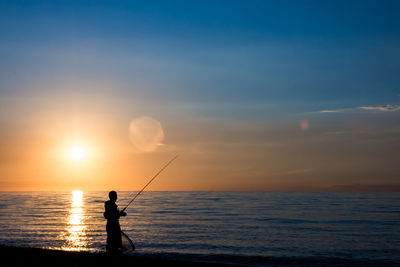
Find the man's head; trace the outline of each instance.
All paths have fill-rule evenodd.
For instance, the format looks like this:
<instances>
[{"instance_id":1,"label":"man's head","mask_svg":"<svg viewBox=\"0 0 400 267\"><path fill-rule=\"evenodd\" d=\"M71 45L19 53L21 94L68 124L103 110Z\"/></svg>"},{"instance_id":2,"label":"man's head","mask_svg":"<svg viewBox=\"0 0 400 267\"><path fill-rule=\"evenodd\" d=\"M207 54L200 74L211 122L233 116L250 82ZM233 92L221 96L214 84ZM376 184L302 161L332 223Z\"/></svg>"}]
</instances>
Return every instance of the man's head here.
<instances>
[{"instance_id":1,"label":"man's head","mask_svg":"<svg viewBox=\"0 0 400 267\"><path fill-rule=\"evenodd\" d=\"M117 199L117 192L115 191L110 191L109 194L109 198L110 200L115 202Z\"/></svg>"}]
</instances>

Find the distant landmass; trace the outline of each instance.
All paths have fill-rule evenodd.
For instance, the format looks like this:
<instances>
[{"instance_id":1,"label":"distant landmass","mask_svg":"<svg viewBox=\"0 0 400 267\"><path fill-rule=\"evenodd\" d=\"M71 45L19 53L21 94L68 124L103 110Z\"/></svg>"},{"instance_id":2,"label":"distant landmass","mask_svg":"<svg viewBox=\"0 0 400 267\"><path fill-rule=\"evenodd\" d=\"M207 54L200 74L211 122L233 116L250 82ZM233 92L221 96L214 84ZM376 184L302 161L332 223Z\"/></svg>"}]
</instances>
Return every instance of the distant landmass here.
<instances>
[{"instance_id":1,"label":"distant landmass","mask_svg":"<svg viewBox=\"0 0 400 267\"><path fill-rule=\"evenodd\" d=\"M337 191L352 192L356 191L363 192L400 192L400 184L388 184L378 185L358 184L352 184L350 185L336 185L328 188L328 191Z\"/></svg>"}]
</instances>

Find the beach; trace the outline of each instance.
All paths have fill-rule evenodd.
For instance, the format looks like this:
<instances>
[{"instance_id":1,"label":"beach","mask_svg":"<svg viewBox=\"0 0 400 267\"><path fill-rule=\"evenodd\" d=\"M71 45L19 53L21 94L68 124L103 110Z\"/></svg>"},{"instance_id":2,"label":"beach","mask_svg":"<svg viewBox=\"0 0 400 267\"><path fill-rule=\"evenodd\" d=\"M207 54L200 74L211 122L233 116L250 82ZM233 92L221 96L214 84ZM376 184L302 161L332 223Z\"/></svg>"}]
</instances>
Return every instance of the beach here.
<instances>
[{"instance_id":1,"label":"beach","mask_svg":"<svg viewBox=\"0 0 400 267\"><path fill-rule=\"evenodd\" d=\"M77 266L156 266L165 265L172 266L188 266L189 264L192 266L234 266L236 265L198 262L192 262L181 260L164 259L155 257L135 256L127 256L123 255L115 256L111 256L105 253L75 252L58 250L54 250L34 248L24 248L5 246L0 245L0 254L3 262L7 262L7 266L56 266L70 266L68 267Z\"/></svg>"},{"instance_id":2,"label":"beach","mask_svg":"<svg viewBox=\"0 0 400 267\"><path fill-rule=\"evenodd\" d=\"M0 256L3 262L7 262L7 266L42 266L44 267L53 266L61 267L100 266L190 266L194 267L201 266L212 267L219 266L223 267L234 266L398 266L397 263L390 261L384 261L345 259L325 257L317 258L319 257L303 258L299 257L293 258L273 257L258 259L255 256L252 262L224 263L219 263L216 261L224 261L223 256L219 259L215 258L216 262L206 262L194 257L186 256L181 259L174 259L157 256L127 255L111 256L105 253L79 252L32 248L15 247L0 245Z\"/></svg>"}]
</instances>

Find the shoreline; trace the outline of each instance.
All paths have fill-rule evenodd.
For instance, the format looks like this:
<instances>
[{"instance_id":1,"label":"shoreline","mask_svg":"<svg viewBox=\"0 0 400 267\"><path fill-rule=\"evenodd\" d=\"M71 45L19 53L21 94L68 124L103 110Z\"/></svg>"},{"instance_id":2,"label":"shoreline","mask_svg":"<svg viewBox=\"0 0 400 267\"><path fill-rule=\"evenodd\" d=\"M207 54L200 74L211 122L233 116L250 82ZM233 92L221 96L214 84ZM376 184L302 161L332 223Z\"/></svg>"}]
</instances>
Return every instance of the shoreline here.
<instances>
[{"instance_id":1,"label":"shoreline","mask_svg":"<svg viewBox=\"0 0 400 267\"><path fill-rule=\"evenodd\" d=\"M68 267L91 266L129 266L133 265L140 266L185 266L198 267L203 266L207 267L252 266L399 266L400 264L396 262L387 260L351 259L327 257L286 257L249 257L246 262L238 256L226 256L215 257L215 262L203 260L196 256L182 255L181 259L174 259L166 257L146 255L127 255L111 256L104 252L69 251L46 249L0 245L0 256L3 262L7 262L7 266L34 266L39 265L43 267L52 266Z\"/></svg>"},{"instance_id":2,"label":"shoreline","mask_svg":"<svg viewBox=\"0 0 400 267\"><path fill-rule=\"evenodd\" d=\"M241 266L239 265L213 263L173 259L166 259L162 258L138 255L125 255L111 256L104 252L67 251L37 248L23 247L17 247L4 245L0 245L0 256L3 262L7 262L7 266L43 266L41 267L52 266L68 267L75 266L131 266L129 265L144 266L186 266L190 265L194 267L201 266L213 267L222 266Z\"/></svg>"}]
</instances>

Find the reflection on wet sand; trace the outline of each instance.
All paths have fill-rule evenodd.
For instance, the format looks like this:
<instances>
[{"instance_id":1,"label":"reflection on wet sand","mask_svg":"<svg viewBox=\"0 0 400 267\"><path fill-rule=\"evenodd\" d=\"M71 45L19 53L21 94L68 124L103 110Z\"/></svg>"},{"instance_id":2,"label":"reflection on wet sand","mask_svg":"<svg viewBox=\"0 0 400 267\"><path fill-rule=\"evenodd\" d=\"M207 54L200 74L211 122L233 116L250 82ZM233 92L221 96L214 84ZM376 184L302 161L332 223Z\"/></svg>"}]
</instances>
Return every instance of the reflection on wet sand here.
<instances>
[{"instance_id":1,"label":"reflection on wet sand","mask_svg":"<svg viewBox=\"0 0 400 267\"><path fill-rule=\"evenodd\" d=\"M65 233L64 232L65 243L62 247L63 250L74 251L84 250L87 248L86 227L84 223L84 217L85 211L83 207L82 191L72 191L72 196L71 207L67 225Z\"/></svg>"}]
</instances>

